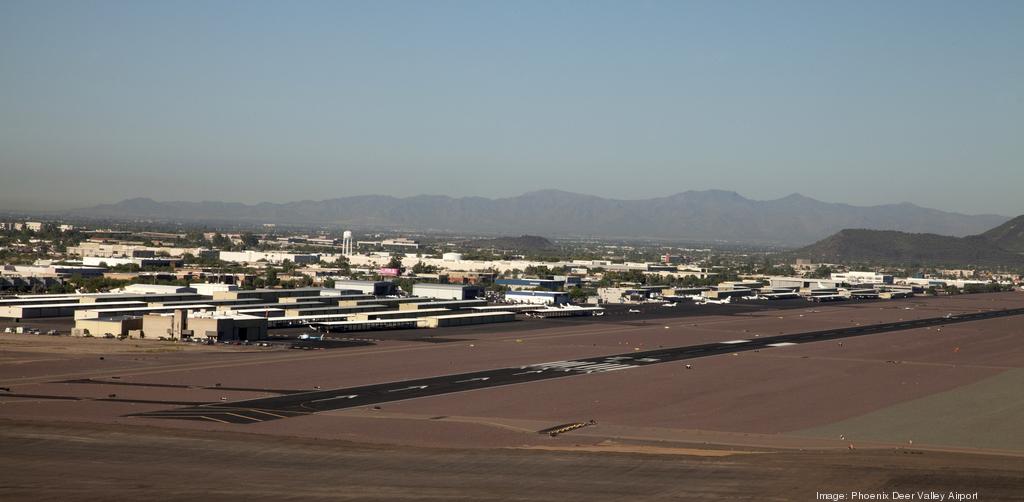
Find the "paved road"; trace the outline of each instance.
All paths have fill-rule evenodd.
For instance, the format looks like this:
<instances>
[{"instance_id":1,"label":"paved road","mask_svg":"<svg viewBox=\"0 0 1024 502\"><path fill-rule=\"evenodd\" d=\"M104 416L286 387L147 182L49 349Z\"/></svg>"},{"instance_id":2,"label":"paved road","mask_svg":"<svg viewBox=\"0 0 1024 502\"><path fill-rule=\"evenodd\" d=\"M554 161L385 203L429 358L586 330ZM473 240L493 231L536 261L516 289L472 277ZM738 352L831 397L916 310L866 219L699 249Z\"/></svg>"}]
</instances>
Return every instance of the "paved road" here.
<instances>
[{"instance_id":1,"label":"paved road","mask_svg":"<svg viewBox=\"0 0 1024 502\"><path fill-rule=\"evenodd\" d=\"M307 414L491 387L509 385L603 372L622 371L645 366L731 353L919 328L1019 315L1024 314L1024 308L1020 308L860 326L759 338L731 340L713 343L535 364L519 367L512 367L338 389L299 393L228 403L217 403L178 409L137 414L133 416L198 420L244 424L253 423Z\"/></svg>"}]
</instances>

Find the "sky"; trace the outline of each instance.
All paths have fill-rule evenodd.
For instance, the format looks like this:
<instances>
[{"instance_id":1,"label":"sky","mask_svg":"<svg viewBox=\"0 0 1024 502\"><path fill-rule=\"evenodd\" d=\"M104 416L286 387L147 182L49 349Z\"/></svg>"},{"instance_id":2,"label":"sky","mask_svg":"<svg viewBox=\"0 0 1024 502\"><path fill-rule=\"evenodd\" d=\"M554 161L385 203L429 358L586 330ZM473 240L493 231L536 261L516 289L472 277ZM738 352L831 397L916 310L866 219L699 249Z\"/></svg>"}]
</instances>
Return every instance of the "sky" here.
<instances>
[{"instance_id":1,"label":"sky","mask_svg":"<svg viewBox=\"0 0 1024 502\"><path fill-rule=\"evenodd\" d=\"M549 188L627 199L663 196L688 190L725 189L756 199L773 199L797 192L825 201L867 205L907 201L954 212L1024 214L1024 1L664 1L402 1L92 1L4 0L0 2L0 209L64 209L145 196L158 200L289 201L366 194L506 197Z\"/></svg>"}]
</instances>

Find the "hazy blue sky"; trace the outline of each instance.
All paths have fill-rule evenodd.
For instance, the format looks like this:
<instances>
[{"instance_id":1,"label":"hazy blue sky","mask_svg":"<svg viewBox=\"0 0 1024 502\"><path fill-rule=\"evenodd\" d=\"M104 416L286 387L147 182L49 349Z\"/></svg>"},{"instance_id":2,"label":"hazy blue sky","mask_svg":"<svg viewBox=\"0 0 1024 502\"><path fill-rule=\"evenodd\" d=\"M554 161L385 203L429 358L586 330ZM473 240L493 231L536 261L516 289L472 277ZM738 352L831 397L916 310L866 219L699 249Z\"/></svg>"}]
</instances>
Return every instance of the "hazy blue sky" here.
<instances>
[{"instance_id":1,"label":"hazy blue sky","mask_svg":"<svg viewBox=\"0 0 1024 502\"><path fill-rule=\"evenodd\" d=\"M546 187L624 198L662 196L690 189L723 188L762 200L799 192L824 200L866 204L906 201L961 212L1024 214L1024 1L667 1L487 1L327 2L187 1L65 2L0 0L0 208L70 207L145 195L160 200L286 201L371 193L506 196Z\"/></svg>"}]
</instances>

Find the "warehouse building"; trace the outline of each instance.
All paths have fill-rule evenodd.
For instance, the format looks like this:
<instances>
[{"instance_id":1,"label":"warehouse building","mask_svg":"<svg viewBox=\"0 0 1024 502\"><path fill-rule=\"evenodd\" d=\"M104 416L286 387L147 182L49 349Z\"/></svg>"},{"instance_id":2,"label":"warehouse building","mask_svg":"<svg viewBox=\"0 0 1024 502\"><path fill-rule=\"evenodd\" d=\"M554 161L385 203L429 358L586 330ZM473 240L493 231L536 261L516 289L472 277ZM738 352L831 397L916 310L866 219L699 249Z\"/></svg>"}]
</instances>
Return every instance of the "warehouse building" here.
<instances>
[{"instance_id":1,"label":"warehouse building","mask_svg":"<svg viewBox=\"0 0 1024 502\"><path fill-rule=\"evenodd\" d=\"M437 315L443 312L450 312L450 309L438 308L433 308L413 311L411 310L389 310L370 312L356 313L349 319L360 321L379 319L395 319L400 318L413 319L427 315Z\"/></svg>"},{"instance_id":2,"label":"warehouse building","mask_svg":"<svg viewBox=\"0 0 1024 502\"><path fill-rule=\"evenodd\" d=\"M221 261L238 263L250 263L265 262L275 264L280 264L287 261L297 264L317 263L320 259L319 255L313 254L305 254L278 252L264 252L248 250L246 251L219 251L219 258Z\"/></svg>"},{"instance_id":3,"label":"warehouse building","mask_svg":"<svg viewBox=\"0 0 1024 502\"><path fill-rule=\"evenodd\" d=\"M308 303L318 303L326 305L337 305L338 302L337 297L325 296L298 296L294 297L283 297L279 299L279 302L285 304Z\"/></svg>"},{"instance_id":4,"label":"warehouse building","mask_svg":"<svg viewBox=\"0 0 1024 502\"><path fill-rule=\"evenodd\" d=\"M168 293L148 294L126 293L111 293L107 294L82 295L80 302L84 304L95 304L126 301L137 301L147 303L154 303L168 301L202 301L208 298L195 293Z\"/></svg>"},{"instance_id":5,"label":"warehouse building","mask_svg":"<svg viewBox=\"0 0 1024 502\"><path fill-rule=\"evenodd\" d=\"M214 292L213 298L218 300L225 299L254 298L260 298L268 302L278 302L280 298L304 296L339 296L339 292L333 289L311 288L280 289L272 288L262 288L264 289L245 290L223 291Z\"/></svg>"},{"instance_id":6,"label":"warehouse building","mask_svg":"<svg viewBox=\"0 0 1024 502\"><path fill-rule=\"evenodd\" d=\"M376 296L388 296L396 294L397 289L396 283L389 281L375 281L353 280L335 280L335 289L344 290L350 290L357 291L364 294Z\"/></svg>"},{"instance_id":7,"label":"warehouse building","mask_svg":"<svg viewBox=\"0 0 1024 502\"><path fill-rule=\"evenodd\" d=\"M843 282L829 279L816 279L797 277L769 277L769 284L772 289L780 289L784 288L793 290L808 291L811 289L837 289Z\"/></svg>"},{"instance_id":8,"label":"warehouse building","mask_svg":"<svg viewBox=\"0 0 1024 502\"><path fill-rule=\"evenodd\" d=\"M290 309L306 307L319 307L324 305L318 302L309 302L287 303L274 302L272 303L255 303L227 304L217 305L216 311L239 311L243 309L250 311L254 311L262 309Z\"/></svg>"},{"instance_id":9,"label":"warehouse building","mask_svg":"<svg viewBox=\"0 0 1024 502\"><path fill-rule=\"evenodd\" d=\"M510 291L505 294L505 300L514 303L539 304L555 305L568 304L571 300L569 294L564 292L550 291Z\"/></svg>"},{"instance_id":10,"label":"warehouse building","mask_svg":"<svg viewBox=\"0 0 1024 502\"><path fill-rule=\"evenodd\" d=\"M422 318L417 322L417 327L432 328L495 323L515 321L515 313L506 311L501 311L497 312L478 312L458 314L439 315Z\"/></svg>"},{"instance_id":11,"label":"warehouse building","mask_svg":"<svg viewBox=\"0 0 1024 502\"><path fill-rule=\"evenodd\" d=\"M385 311L388 307L383 305L376 305L370 304L351 307L329 306L318 306L295 308L285 308L285 316L300 316L324 314L353 314L363 312Z\"/></svg>"},{"instance_id":12,"label":"warehouse building","mask_svg":"<svg viewBox=\"0 0 1024 502\"><path fill-rule=\"evenodd\" d=\"M12 306L0 307L0 318L6 318L18 320L32 318L65 317L70 317L75 315L77 311L89 309L96 309L97 305L93 304L89 304L65 302L66 303L60 303ZM101 304L105 307L127 307L131 306L138 307L145 307L146 303L134 301L128 301L124 302L112 302Z\"/></svg>"},{"instance_id":13,"label":"warehouse building","mask_svg":"<svg viewBox=\"0 0 1024 502\"><path fill-rule=\"evenodd\" d=\"M413 285L413 296L446 300L464 300L475 299L483 294L483 288L473 285L447 284L423 283L418 283Z\"/></svg>"},{"instance_id":14,"label":"warehouse building","mask_svg":"<svg viewBox=\"0 0 1024 502\"><path fill-rule=\"evenodd\" d=\"M390 307L396 308L400 305L408 303L421 303L432 300L432 298L421 298L417 296L409 296L402 298L376 298L372 297L368 298L353 300L347 300L339 301L337 305L344 306L353 306L374 304L379 305L386 305Z\"/></svg>"},{"instance_id":15,"label":"warehouse building","mask_svg":"<svg viewBox=\"0 0 1024 502\"><path fill-rule=\"evenodd\" d=\"M94 319L83 319L75 321L75 327L72 331L72 335L85 336L104 336L109 335L113 336L126 337L130 336L130 331L142 330L142 318L137 316L122 316L118 317L114 317Z\"/></svg>"},{"instance_id":16,"label":"warehouse building","mask_svg":"<svg viewBox=\"0 0 1024 502\"><path fill-rule=\"evenodd\" d=\"M409 303L400 305L398 310L408 310L412 311L438 308L442 308L454 310L461 309L467 309L473 307L484 306L488 303L484 300L477 300L461 300L439 301L416 303Z\"/></svg>"},{"instance_id":17,"label":"warehouse building","mask_svg":"<svg viewBox=\"0 0 1024 502\"><path fill-rule=\"evenodd\" d=\"M868 271L849 271L841 273L831 273L831 279L833 282L850 284L850 285L865 284L882 284L891 285L895 281L892 275Z\"/></svg>"},{"instance_id":18,"label":"warehouse building","mask_svg":"<svg viewBox=\"0 0 1024 502\"><path fill-rule=\"evenodd\" d=\"M74 312L74 317L76 320L83 319L92 319L112 317L131 316L140 316L155 313L168 313L176 310L191 311L215 310L217 306L209 304L194 304L159 307L140 306L134 307L129 306L119 307L108 307L109 304L102 304L102 309L93 304L92 309L79 309Z\"/></svg>"},{"instance_id":19,"label":"warehouse building","mask_svg":"<svg viewBox=\"0 0 1024 502\"><path fill-rule=\"evenodd\" d=\"M495 280L495 284L508 287L513 290L536 289L540 289L553 291L562 288L566 282L553 279L541 279L537 278L521 279L513 278L511 279L499 279Z\"/></svg>"},{"instance_id":20,"label":"warehouse building","mask_svg":"<svg viewBox=\"0 0 1024 502\"><path fill-rule=\"evenodd\" d=\"M175 339L192 337L220 341L251 341L267 339L267 319L262 317L239 314L228 314L220 312L208 312L206 313L193 313L188 315L172 314L153 314L144 316L141 336L145 338L155 338L164 337Z\"/></svg>"}]
</instances>

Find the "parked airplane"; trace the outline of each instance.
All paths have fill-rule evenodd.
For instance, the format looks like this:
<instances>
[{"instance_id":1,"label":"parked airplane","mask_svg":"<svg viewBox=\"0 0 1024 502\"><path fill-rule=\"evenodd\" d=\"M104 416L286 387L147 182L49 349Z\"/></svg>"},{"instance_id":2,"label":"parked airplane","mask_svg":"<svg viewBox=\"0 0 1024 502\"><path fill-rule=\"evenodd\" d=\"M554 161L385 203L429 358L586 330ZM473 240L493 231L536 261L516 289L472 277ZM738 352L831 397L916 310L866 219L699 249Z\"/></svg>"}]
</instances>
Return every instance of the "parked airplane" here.
<instances>
[{"instance_id":1,"label":"parked airplane","mask_svg":"<svg viewBox=\"0 0 1024 502\"><path fill-rule=\"evenodd\" d=\"M678 305L677 302L672 302L670 303L666 303L661 306L665 307L675 307Z\"/></svg>"}]
</instances>

